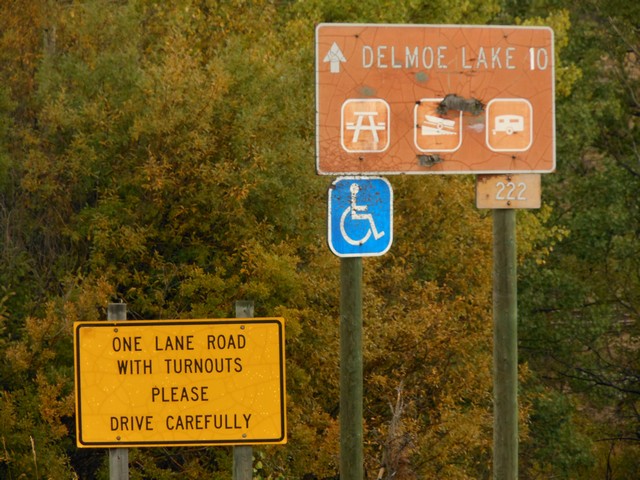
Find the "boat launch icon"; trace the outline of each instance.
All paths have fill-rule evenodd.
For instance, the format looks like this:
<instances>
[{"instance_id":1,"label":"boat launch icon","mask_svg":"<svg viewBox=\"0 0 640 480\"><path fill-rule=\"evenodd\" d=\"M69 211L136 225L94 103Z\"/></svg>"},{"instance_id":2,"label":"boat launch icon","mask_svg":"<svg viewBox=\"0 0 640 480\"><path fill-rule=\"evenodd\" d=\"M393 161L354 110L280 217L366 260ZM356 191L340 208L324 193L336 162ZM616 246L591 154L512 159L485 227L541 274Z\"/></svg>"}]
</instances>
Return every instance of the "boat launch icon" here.
<instances>
[{"instance_id":1,"label":"boat launch icon","mask_svg":"<svg viewBox=\"0 0 640 480\"><path fill-rule=\"evenodd\" d=\"M444 98L426 98L420 100L416 105L414 111L414 119L416 126L414 138L415 145L421 152L452 152L457 150L461 146L462 140L462 112L443 115L438 114L438 107Z\"/></svg>"},{"instance_id":2,"label":"boat launch icon","mask_svg":"<svg viewBox=\"0 0 640 480\"><path fill-rule=\"evenodd\" d=\"M421 127L421 131L422 135L457 135L457 132L455 130L455 121L442 118L430 115L425 115L425 120Z\"/></svg>"}]
</instances>

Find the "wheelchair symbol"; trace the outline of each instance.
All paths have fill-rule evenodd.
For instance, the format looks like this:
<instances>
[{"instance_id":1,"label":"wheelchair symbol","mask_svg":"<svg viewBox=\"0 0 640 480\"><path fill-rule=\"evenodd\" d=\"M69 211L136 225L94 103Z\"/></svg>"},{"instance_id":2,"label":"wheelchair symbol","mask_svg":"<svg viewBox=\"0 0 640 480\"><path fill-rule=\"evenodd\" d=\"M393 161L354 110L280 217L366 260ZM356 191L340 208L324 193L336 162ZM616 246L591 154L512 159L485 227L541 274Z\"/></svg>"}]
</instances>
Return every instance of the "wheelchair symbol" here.
<instances>
[{"instance_id":1,"label":"wheelchair symbol","mask_svg":"<svg viewBox=\"0 0 640 480\"><path fill-rule=\"evenodd\" d=\"M391 246L393 235L393 192L390 184L386 179L379 177L374 177L352 176L354 177L341 177L335 180L328 192L328 244L333 253L340 257L380 256L387 252Z\"/></svg>"},{"instance_id":2,"label":"wheelchair symbol","mask_svg":"<svg viewBox=\"0 0 640 480\"><path fill-rule=\"evenodd\" d=\"M360 213L368 211L368 205L357 205L357 196L360 190L360 186L356 183L350 185L350 204L343 212L340 219L340 231L344 240L351 245L358 246L365 244L373 234L374 239L377 240L381 238L385 235L384 231L380 232L377 230L374 218L370 213ZM369 227L361 238L357 239L352 238L347 232L345 224L348 218L353 221L365 221L369 222Z\"/></svg>"}]
</instances>

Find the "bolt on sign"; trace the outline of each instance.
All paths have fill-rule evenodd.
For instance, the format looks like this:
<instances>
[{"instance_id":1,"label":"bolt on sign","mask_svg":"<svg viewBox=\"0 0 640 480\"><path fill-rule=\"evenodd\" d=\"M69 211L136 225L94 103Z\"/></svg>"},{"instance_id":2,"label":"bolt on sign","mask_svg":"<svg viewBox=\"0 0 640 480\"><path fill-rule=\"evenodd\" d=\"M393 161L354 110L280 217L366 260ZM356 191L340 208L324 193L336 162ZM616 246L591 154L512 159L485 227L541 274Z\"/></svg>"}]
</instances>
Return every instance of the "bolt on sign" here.
<instances>
[{"instance_id":1,"label":"bolt on sign","mask_svg":"<svg viewBox=\"0 0 640 480\"><path fill-rule=\"evenodd\" d=\"M270 444L286 443L284 331L284 320L280 318L252 318L227 320L185 320L103 322L76 322L74 326L77 443L78 447L191 446Z\"/></svg>"},{"instance_id":2,"label":"bolt on sign","mask_svg":"<svg viewBox=\"0 0 640 480\"><path fill-rule=\"evenodd\" d=\"M555 124L553 31L547 27L320 24L316 30L316 165L318 174L333 175L365 174L496 173L545 173L555 170Z\"/></svg>"}]
</instances>

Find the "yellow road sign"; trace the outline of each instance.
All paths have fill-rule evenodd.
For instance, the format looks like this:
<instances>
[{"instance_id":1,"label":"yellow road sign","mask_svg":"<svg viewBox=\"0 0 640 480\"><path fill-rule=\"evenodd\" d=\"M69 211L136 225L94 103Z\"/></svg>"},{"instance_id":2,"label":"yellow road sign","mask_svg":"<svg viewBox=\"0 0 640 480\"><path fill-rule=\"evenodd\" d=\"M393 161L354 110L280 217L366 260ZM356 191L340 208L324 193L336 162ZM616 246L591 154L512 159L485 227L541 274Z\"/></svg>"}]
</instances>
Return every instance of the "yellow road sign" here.
<instances>
[{"instance_id":1,"label":"yellow road sign","mask_svg":"<svg viewBox=\"0 0 640 480\"><path fill-rule=\"evenodd\" d=\"M92 322L78 322L74 324L77 443L78 447L101 447L226 445L286 443L284 331L284 318L250 318L241 319Z\"/></svg>"}]
</instances>

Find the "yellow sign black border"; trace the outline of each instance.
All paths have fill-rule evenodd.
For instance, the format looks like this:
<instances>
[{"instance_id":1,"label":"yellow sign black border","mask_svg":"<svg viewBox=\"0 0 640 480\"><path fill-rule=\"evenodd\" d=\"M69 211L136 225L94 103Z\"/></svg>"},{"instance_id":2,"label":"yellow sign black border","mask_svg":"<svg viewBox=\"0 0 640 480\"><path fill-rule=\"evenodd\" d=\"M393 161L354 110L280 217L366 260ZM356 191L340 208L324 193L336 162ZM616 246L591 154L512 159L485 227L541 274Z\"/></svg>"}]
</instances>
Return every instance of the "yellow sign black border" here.
<instances>
[{"instance_id":1,"label":"yellow sign black border","mask_svg":"<svg viewBox=\"0 0 640 480\"><path fill-rule=\"evenodd\" d=\"M76 414L76 442L78 447L91 448L167 447L190 446L222 446L264 444L283 444L287 442L286 427L286 388L284 334L284 319L279 317L263 318L205 319L183 320L150 320L122 321L83 321L74 323L74 370ZM272 438L243 438L219 440L166 440L162 439L154 441L87 441L83 439L82 382L82 376L79 365L81 364L81 332L83 328L108 328L153 327L160 326L165 327L175 325L185 326L192 325L254 325L257 324L276 324L278 328L279 390L280 415L279 424L280 433Z\"/></svg>"}]
</instances>

